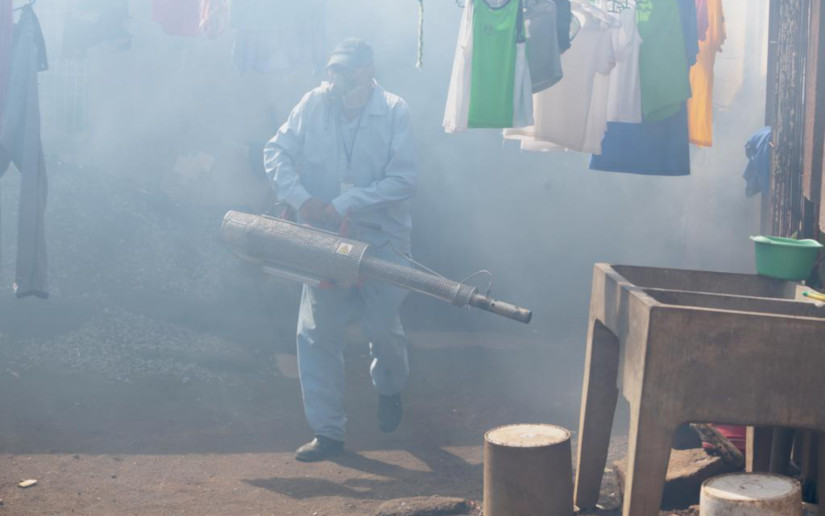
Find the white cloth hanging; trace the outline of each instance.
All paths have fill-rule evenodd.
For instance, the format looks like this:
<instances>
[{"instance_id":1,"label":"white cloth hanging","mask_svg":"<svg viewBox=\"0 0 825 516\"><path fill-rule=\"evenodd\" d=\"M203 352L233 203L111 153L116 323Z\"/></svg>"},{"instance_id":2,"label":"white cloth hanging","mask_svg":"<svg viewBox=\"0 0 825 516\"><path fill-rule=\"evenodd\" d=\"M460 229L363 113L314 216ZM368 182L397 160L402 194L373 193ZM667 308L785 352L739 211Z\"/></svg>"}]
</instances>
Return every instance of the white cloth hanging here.
<instances>
[{"instance_id":1,"label":"white cloth hanging","mask_svg":"<svg viewBox=\"0 0 825 516\"><path fill-rule=\"evenodd\" d=\"M639 51L642 40L637 29L635 3L631 3L620 15L621 26L613 30L613 36L612 40L617 63L609 78L609 88L607 114L607 121L633 123L640 123L642 119L641 92L639 68Z\"/></svg>"},{"instance_id":2,"label":"white cloth hanging","mask_svg":"<svg viewBox=\"0 0 825 516\"><path fill-rule=\"evenodd\" d=\"M506 139L521 139L522 149L538 151L557 150L561 148L591 153L599 153L601 140L606 128L606 90L601 92L601 96L595 103L598 112L591 113L595 80L598 74L608 75L615 65L611 29L619 25L618 18L592 5L572 2L573 15L581 26L568 51L562 54L562 67L565 72L564 78L555 86L534 95L534 125L523 129L508 129L503 132Z\"/></svg>"},{"instance_id":3,"label":"white cloth hanging","mask_svg":"<svg viewBox=\"0 0 825 516\"><path fill-rule=\"evenodd\" d=\"M469 126L470 102L473 87L472 83L475 35L473 31L474 13L474 0L466 0L457 42L444 116L442 125L447 133L454 133L467 130ZM525 42L518 39L514 42L515 48L514 79L512 94L512 121L506 124L513 127L525 127L533 124L533 108L532 83L527 58ZM498 5L508 3L502 0L496 0ZM493 1L482 0L491 6ZM521 0L507 0L511 2L518 2ZM518 34L523 31L517 29Z\"/></svg>"},{"instance_id":4,"label":"white cloth hanging","mask_svg":"<svg viewBox=\"0 0 825 516\"><path fill-rule=\"evenodd\" d=\"M472 24L473 16L473 0L465 0L465 5L459 31L444 116L443 123L444 130L448 133L454 133L468 130L468 120L470 100L472 68L473 36Z\"/></svg>"}]
</instances>

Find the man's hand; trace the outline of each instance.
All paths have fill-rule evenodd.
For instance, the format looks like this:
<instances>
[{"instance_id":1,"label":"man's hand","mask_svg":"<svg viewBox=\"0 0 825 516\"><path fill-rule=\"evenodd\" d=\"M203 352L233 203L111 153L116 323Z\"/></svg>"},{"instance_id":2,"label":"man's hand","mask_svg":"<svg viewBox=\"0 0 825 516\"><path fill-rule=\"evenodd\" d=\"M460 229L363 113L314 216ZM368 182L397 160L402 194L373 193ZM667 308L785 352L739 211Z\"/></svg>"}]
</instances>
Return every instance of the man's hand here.
<instances>
[{"instance_id":1,"label":"man's hand","mask_svg":"<svg viewBox=\"0 0 825 516\"><path fill-rule=\"evenodd\" d=\"M337 211L331 203L325 206L324 211L324 225L330 228L334 228L337 230L341 225L343 221L342 217Z\"/></svg>"},{"instance_id":2,"label":"man's hand","mask_svg":"<svg viewBox=\"0 0 825 516\"><path fill-rule=\"evenodd\" d=\"M311 224L320 224L324 222L325 216L325 203L319 198L312 197L302 204L299 210L300 215L303 220Z\"/></svg>"}]
</instances>

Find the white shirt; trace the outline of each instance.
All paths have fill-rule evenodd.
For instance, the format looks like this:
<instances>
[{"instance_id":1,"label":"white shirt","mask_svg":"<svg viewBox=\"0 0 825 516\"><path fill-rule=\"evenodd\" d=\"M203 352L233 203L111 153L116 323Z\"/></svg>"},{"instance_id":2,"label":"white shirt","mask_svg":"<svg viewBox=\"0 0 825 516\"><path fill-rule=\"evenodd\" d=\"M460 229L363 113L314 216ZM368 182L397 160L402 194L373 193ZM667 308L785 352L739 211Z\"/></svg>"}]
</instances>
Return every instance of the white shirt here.
<instances>
[{"instance_id":1,"label":"white shirt","mask_svg":"<svg viewBox=\"0 0 825 516\"><path fill-rule=\"evenodd\" d=\"M617 63L609 77L609 87L607 113L607 121L638 123L642 122L642 114L639 63L639 51L642 40L637 29L635 4L620 13L621 26L612 30L613 36L612 41Z\"/></svg>"},{"instance_id":2,"label":"white shirt","mask_svg":"<svg viewBox=\"0 0 825 516\"><path fill-rule=\"evenodd\" d=\"M473 0L466 0L465 6L460 26L447 98L443 123L443 127L448 134L467 130L470 100L472 69L473 39L472 25L473 21Z\"/></svg>"},{"instance_id":3,"label":"white shirt","mask_svg":"<svg viewBox=\"0 0 825 516\"><path fill-rule=\"evenodd\" d=\"M601 143L607 130L607 121L637 123L642 121L641 95L638 58L639 47L641 40L636 27L635 6L615 15L610 13L610 56L614 66L608 75L597 74L594 81L591 106L589 115L585 147L593 154L601 154Z\"/></svg>"},{"instance_id":4,"label":"white shirt","mask_svg":"<svg viewBox=\"0 0 825 516\"><path fill-rule=\"evenodd\" d=\"M410 200L414 192L417 173L417 161L409 111L405 101L376 85L369 101L356 119L348 121L337 105L327 98L328 83L306 94L264 149L264 164L279 201L287 203L297 210L311 197L330 203L341 216L351 216L358 221L381 227L380 231L359 225L359 238L374 246L384 245L389 239L400 252L409 252L411 231Z\"/></svg>"},{"instance_id":5,"label":"white shirt","mask_svg":"<svg viewBox=\"0 0 825 516\"><path fill-rule=\"evenodd\" d=\"M473 0L466 0L458 37L442 126L447 133L456 133L468 130L468 123L472 81L473 43L473 17L474 13ZM533 107L532 84L527 58L525 42L517 42L514 78L513 101L513 116L512 127L525 127L533 124ZM498 7L511 0L484 0L492 7Z\"/></svg>"},{"instance_id":6,"label":"white shirt","mask_svg":"<svg viewBox=\"0 0 825 516\"><path fill-rule=\"evenodd\" d=\"M613 52L611 28L618 24L617 18L591 5L572 2L572 13L581 26L570 47L562 56L562 67L565 72L563 79L554 86L534 95L534 125L524 129L505 130L504 138L521 139L522 149L541 151L562 148L591 153L599 153L601 141L607 121L599 123L599 128L593 128L594 120L590 117L593 100L593 86L597 74L609 75L615 63ZM605 114L593 114L599 121L606 116L606 102L598 102L599 109L603 109ZM595 137L600 127L601 136Z\"/></svg>"}]
</instances>

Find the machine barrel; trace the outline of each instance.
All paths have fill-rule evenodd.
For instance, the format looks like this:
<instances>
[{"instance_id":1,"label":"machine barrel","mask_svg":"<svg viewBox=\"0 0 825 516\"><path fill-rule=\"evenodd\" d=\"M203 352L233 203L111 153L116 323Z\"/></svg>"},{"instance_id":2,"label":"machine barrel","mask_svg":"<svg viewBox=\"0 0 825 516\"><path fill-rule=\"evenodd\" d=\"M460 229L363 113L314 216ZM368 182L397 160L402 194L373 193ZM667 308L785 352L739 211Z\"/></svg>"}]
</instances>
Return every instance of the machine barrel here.
<instances>
[{"instance_id":1,"label":"machine barrel","mask_svg":"<svg viewBox=\"0 0 825 516\"><path fill-rule=\"evenodd\" d=\"M231 211L224 217L221 232L223 238L240 256L260 262L269 273L306 282L320 283L324 279L331 280L336 284L344 287L357 284L359 277L366 277L388 282L406 289L434 297L461 307L471 306L525 323L529 323L532 315L531 311L481 295L476 287L451 280L442 276L371 255L369 244L325 231L274 218Z\"/></svg>"},{"instance_id":2,"label":"machine barrel","mask_svg":"<svg viewBox=\"0 0 825 516\"><path fill-rule=\"evenodd\" d=\"M361 264L361 272L364 276L392 283L401 287L446 301L458 306L468 306L472 295L476 293L477 288L450 280L434 274L376 257L370 256L368 251Z\"/></svg>"},{"instance_id":3,"label":"machine barrel","mask_svg":"<svg viewBox=\"0 0 825 516\"><path fill-rule=\"evenodd\" d=\"M532 311L515 305L497 300L480 294L474 294L471 298L469 304L474 307L488 311L529 325L532 318Z\"/></svg>"},{"instance_id":4,"label":"machine barrel","mask_svg":"<svg viewBox=\"0 0 825 516\"><path fill-rule=\"evenodd\" d=\"M368 251L361 264L361 271L366 276L393 283L404 288L435 297L452 303L458 306L471 306L527 324L531 321L532 311L479 294L477 288L423 271L370 256Z\"/></svg>"}]
</instances>

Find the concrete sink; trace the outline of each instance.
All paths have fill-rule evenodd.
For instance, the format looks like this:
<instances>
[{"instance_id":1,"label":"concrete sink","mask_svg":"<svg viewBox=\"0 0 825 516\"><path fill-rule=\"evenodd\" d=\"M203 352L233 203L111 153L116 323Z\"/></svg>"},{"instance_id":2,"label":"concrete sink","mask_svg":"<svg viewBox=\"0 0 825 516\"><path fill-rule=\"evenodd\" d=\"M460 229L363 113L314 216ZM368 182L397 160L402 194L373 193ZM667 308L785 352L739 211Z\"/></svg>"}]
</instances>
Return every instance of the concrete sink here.
<instances>
[{"instance_id":1,"label":"concrete sink","mask_svg":"<svg viewBox=\"0 0 825 516\"><path fill-rule=\"evenodd\" d=\"M615 408L619 392L629 401L628 465L623 510L623 516L658 515L674 431L685 422L707 422L825 430L825 307L800 296L805 289L798 284L752 275L598 264L594 269L580 427L575 502L581 509L596 505L606 459ZM825 471L825 449L820 456L820 471ZM825 475L821 475L819 493L825 493Z\"/></svg>"}]
</instances>

